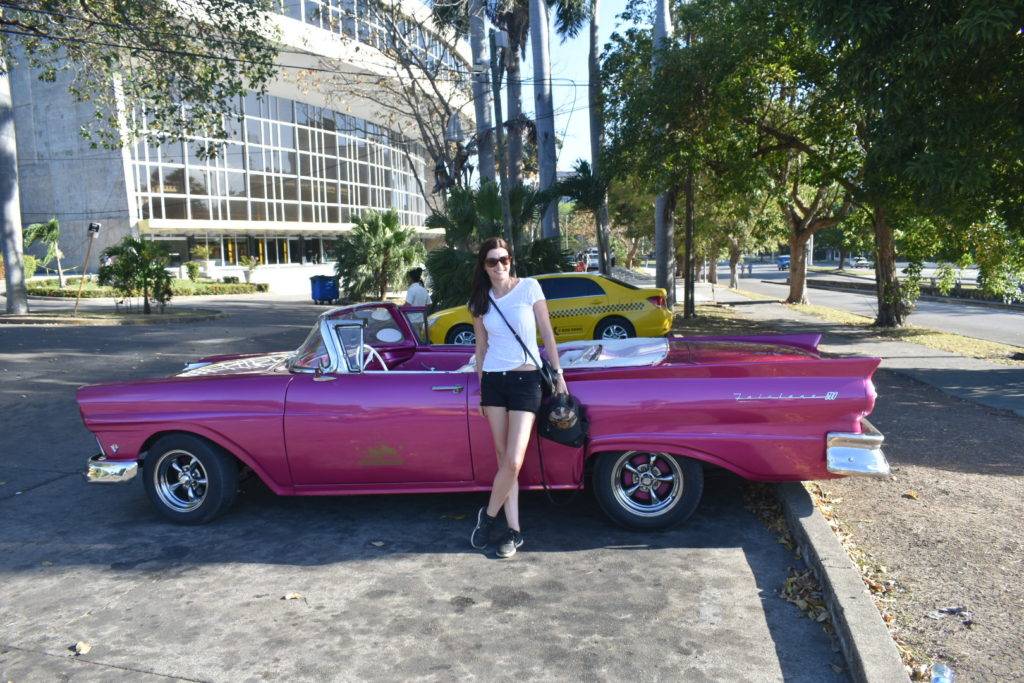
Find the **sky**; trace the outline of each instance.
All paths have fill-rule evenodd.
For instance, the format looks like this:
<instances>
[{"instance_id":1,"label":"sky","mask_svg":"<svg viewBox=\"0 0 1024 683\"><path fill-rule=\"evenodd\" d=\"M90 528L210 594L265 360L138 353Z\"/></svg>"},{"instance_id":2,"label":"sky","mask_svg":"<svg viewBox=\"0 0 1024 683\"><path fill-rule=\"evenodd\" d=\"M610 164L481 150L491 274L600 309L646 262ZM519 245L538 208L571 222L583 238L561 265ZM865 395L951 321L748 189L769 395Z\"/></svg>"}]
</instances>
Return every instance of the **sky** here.
<instances>
[{"instance_id":1,"label":"sky","mask_svg":"<svg viewBox=\"0 0 1024 683\"><path fill-rule=\"evenodd\" d=\"M552 85L556 135L563 140L563 146L559 152L557 170L569 171L578 158L590 160L590 139L587 85L588 71L589 27L584 27L578 36L563 43L555 33L552 24L550 36ZM625 0L601 0L599 37L602 48L618 25L617 15L622 13L626 4ZM523 89L523 109L532 116L534 97L532 78L533 69L530 44L527 45L527 58L520 69L524 80Z\"/></svg>"}]
</instances>

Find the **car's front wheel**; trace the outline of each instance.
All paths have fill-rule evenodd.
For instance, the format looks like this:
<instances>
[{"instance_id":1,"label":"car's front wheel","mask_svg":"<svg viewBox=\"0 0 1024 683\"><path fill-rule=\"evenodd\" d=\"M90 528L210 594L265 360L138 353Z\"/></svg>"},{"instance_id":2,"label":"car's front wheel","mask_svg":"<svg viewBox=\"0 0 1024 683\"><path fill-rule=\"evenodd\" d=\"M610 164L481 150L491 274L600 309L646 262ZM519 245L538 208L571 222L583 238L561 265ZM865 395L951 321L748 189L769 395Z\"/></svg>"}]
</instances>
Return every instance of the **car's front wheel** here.
<instances>
[{"instance_id":1,"label":"car's front wheel","mask_svg":"<svg viewBox=\"0 0 1024 683\"><path fill-rule=\"evenodd\" d=\"M457 324L446 334L446 344L471 345L475 345L476 340L475 331L472 325L466 324Z\"/></svg>"},{"instance_id":2,"label":"car's front wheel","mask_svg":"<svg viewBox=\"0 0 1024 683\"><path fill-rule=\"evenodd\" d=\"M616 316L603 319L595 328L594 339L624 339L636 336L635 328L627 319Z\"/></svg>"},{"instance_id":3,"label":"car's front wheel","mask_svg":"<svg viewBox=\"0 0 1024 683\"><path fill-rule=\"evenodd\" d=\"M641 530L666 528L679 524L691 516L699 504L703 491L703 470L700 463L691 459L658 452L628 451L600 454L593 471L593 482L595 495L602 509L616 522L626 527Z\"/></svg>"},{"instance_id":4,"label":"car's front wheel","mask_svg":"<svg viewBox=\"0 0 1024 683\"><path fill-rule=\"evenodd\" d=\"M238 465L235 459L207 440L191 434L170 434L160 438L153 444L144 460L144 483L147 495L160 513L169 520L182 524L204 524L224 513L235 500L238 482Z\"/></svg>"}]
</instances>

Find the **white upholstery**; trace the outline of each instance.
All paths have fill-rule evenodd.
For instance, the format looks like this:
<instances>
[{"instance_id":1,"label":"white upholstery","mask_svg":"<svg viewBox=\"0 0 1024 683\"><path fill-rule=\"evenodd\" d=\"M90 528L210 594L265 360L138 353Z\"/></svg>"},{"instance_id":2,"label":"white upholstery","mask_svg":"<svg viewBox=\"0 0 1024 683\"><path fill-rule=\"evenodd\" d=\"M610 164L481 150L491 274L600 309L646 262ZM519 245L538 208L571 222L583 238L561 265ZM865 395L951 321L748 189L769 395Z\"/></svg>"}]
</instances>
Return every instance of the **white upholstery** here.
<instances>
[{"instance_id":1,"label":"white upholstery","mask_svg":"<svg viewBox=\"0 0 1024 683\"><path fill-rule=\"evenodd\" d=\"M654 365L664 360L668 353L669 347L668 339L663 338L633 338L621 340L600 340L568 342L559 345L559 355L562 369L589 368L638 367ZM475 357L471 357L468 363L460 368L460 372L475 372Z\"/></svg>"}]
</instances>

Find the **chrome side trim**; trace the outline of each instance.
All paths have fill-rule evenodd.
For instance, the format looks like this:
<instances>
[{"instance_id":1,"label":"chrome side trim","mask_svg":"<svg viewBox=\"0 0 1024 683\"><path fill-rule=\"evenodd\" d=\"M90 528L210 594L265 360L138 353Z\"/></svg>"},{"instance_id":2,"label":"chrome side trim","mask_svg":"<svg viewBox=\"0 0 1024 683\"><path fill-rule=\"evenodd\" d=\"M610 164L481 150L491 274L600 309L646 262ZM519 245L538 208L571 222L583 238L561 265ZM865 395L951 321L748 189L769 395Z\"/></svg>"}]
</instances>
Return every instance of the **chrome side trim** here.
<instances>
[{"instance_id":1,"label":"chrome side trim","mask_svg":"<svg viewBox=\"0 0 1024 683\"><path fill-rule=\"evenodd\" d=\"M138 463L134 460L107 460L106 456L101 453L88 458L86 471L82 474L88 483L119 483L128 482L138 474Z\"/></svg>"},{"instance_id":2,"label":"chrome side trim","mask_svg":"<svg viewBox=\"0 0 1024 683\"><path fill-rule=\"evenodd\" d=\"M866 476L883 478L890 476L890 468L881 447L885 437L865 418L861 418L862 433L831 432L827 434L826 463L827 469L830 473L845 476Z\"/></svg>"}]
</instances>

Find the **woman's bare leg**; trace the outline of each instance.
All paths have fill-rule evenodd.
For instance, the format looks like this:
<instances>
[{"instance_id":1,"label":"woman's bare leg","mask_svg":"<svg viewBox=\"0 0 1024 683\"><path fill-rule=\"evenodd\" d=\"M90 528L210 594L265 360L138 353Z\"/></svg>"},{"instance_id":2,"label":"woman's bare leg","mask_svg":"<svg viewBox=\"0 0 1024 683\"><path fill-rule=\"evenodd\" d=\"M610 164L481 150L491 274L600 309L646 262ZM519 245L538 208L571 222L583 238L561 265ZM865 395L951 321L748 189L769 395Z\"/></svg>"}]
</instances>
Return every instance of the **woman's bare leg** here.
<instances>
[{"instance_id":1,"label":"woman's bare leg","mask_svg":"<svg viewBox=\"0 0 1024 683\"><path fill-rule=\"evenodd\" d=\"M506 411L508 416L506 431L506 438L503 450L504 456L499 459L499 468L495 477L487 513L493 517L504 504L506 517L509 527L518 531L521 530L518 514L518 476L525 458L526 449L529 441L535 417L534 413L523 411Z\"/></svg>"}]
</instances>

